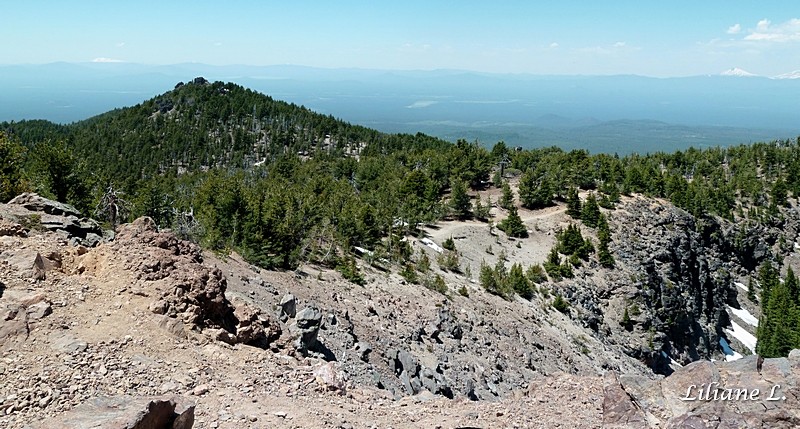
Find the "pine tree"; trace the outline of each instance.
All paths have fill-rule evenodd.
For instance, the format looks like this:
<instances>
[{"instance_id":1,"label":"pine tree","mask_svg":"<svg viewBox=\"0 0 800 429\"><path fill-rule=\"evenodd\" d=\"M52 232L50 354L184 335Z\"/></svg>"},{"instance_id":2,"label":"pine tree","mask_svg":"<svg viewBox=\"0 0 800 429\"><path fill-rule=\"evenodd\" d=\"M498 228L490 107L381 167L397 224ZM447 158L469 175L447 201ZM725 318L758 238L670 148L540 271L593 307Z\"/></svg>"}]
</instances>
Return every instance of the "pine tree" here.
<instances>
[{"instance_id":1,"label":"pine tree","mask_svg":"<svg viewBox=\"0 0 800 429\"><path fill-rule=\"evenodd\" d=\"M568 313L569 309L569 303L565 300L561 294L557 294L554 299L553 304L552 303L553 308L562 313Z\"/></svg>"},{"instance_id":2,"label":"pine tree","mask_svg":"<svg viewBox=\"0 0 800 429\"><path fill-rule=\"evenodd\" d=\"M787 206L788 201L787 198L788 188L786 183L781 176L774 183L770 194L771 200L771 204L776 206L781 207Z\"/></svg>"},{"instance_id":3,"label":"pine tree","mask_svg":"<svg viewBox=\"0 0 800 429\"><path fill-rule=\"evenodd\" d=\"M771 294L772 289L779 283L777 270L772 265L769 261L764 261L759 269L759 281L761 288L761 303L762 309L768 308L768 304Z\"/></svg>"},{"instance_id":4,"label":"pine tree","mask_svg":"<svg viewBox=\"0 0 800 429\"><path fill-rule=\"evenodd\" d=\"M546 176L542 176L537 182L537 177L533 170L529 169L521 178L519 184L519 189L520 199L522 206L531 209L536 209L546 207L552 205L553 192L553 188Z\"/></svg>"},{"instance_id":5,"label":"pine tree","mask_svg":"<svg viewBox=\"0 0 800 429\"><path fill-rule=\"evenodd\" d=\"M34 180L37 191L43 195L55 199L60 202L70 203L82 211L87 211L90 207L90 195L89 188L85 180L86 174L81 160L64 141L51 142L47 141L38 143L31 151L29 159L30 173Z\"/></svg>"},{"instance_id":6,"label":"pine tree","mask_svg":"<svg viewBox=\"0 0 800 429\"><path fill-rule=\"evenodd\" d=\"M482 287L489 293L502 296L502 289L497 276L494 269L488 265L485 261L482 261L480 269L479 277L479 281Z\"/></svg>"},{"instance_id":7,"label":"pine tree","mask_svg":"<svg viewBox=\"0 0 800 429\"><path fill-rule=\"evenodd\" d=\"M747 294L748 299L755 304L756 300L756 292L754 282L751 276L748 281Z\"/></svg>"},{"instance_id":8,"label":"pine tree","mask_svg":"<svg viewBox=\"0 0 800 429\"><path fill-rule=\"evenodd\" d=\"M800 285L796 276L790 266L787 270L787 274L785 279L785 283L790 295L790 299L797 305L800 305Z\"/></svg>"},{"instance_id":9,"label":"pine tree","mask_svg":"<svg viewBox=\"0 0 800 429\"><path fill-rule=\"evenodd\" d=\"M621 323L622 326L628 328L631 324L631 318L630 318L628 306L626 304L623 315Z\"/></svg>"},{"instance_id":10,"label":"pine tree","mask_svg":"<svg viewBox=\"0 0 800 429\"><path fill-rule=\"evenodd\" d=\"M797 328L798 324L797 307L793 301L787 283L779 283L770 290L768 304L759 324L757 335L758 341L756 350L759 355L766 357L785 357L797 345L798 335Z\"/></svg>"},{"instance_id":11,"label":"pine tree","mask_svg":"<svg viewBox=\"0 0 800 429\"><path fill-rule=\"evenodd\" d=\"M547 281L547 277L545 272L541 265L535 264L530 266L526 272L527 277L531 283L538 284Z\"/></svg>"},{"instance_id":12,"label":"pine tree","mask_svg":"<svg viewBox=\"0 0 800 429\"><path fill-rule=\"evenodd\" d=\"M0 203L4 203L28 189L24 180L23 175L24 147L8 138L4 133L0 132Z\"/></svg>"},{"instance_id":13,"label":"pine tree","mask_svg":"<svg viewBox=\"0 0 800 429\"><path fill-rule=\"evenodd\" d=\"M503 209L509 210L515 205L514 198L514 194L510 187L509 183L503 180L502 189L502 194L501 198L499 202L500 207L505 208Z\"/></svg>"},{"instance_id":14,"label":"pine tree","mask_svg":"<svg viewBox=\"0 0 800 429\"><path fill-rule=\"evenodd\" d=\"M566 255L570 255L576 253L583 244L584 240L579 228L574 224L569 224L566 229L559 232L556 237L557 237L559 252Z\"/></svg>"},{"instance_id":15,"label":"pine tree","mask_svg":"<svg viewBox=\"0 0 800 429\"><path fill-rule=\"evenodd\" d=\"M580 200L577 188L570 188L567 193L567 197L566 201L567 207L567 214L576 219L580 219L581 215L581 200Z\"/></svg>"},{"instance_id":16,"label":"pine tree","mask_svg":"<svg viewBox=\"0 0 800 429\"><path fill-rule=\"evenodd\" d=\"M562 279L561 269L560 268L562 263L556 245L551 250L545 263L544 264L544 268L547 273L554 281L558 281Z\"/></svg>"},{"instance_id":17,"label":"pine tree","mask_svg":"<svg viewBox=\"0 0 800 429\"><path fill-rule=\"evenodd\" d=\"M498 224L498 228L505 232L510 237L524 238L528 236L527 228L519 216L516 206L511 206L508 217Z\"/></svg>"},{"instance_id":18,"label":"pine tree","mask_svg":"<svg viewBox=\"0 0 800 429\"><path fill-rule=\"evenodd\" d=\"M474 216L478 219L484 221L488 220L490 216L491 203L483 204L481 200L480 196L477 196L473 211Z\"/></svg>"},{"instance_id":19,"label":"pine tree","mask_svg":"<svg viewBox=\"0 0 800 429\"><path fill-rule=\"evenodd\" d=\"M586 225L593 228L598 226L599 218L601 214L595 195L592 192L587 198L585 202L582 207L581 216L580 216L584 223Z\"/></svg>"},{"instance_id":20,"label":"pine tree","mask_svg":"<svg viewBox=\"0 0 800 429\"><path fill-rule=\"evenodd\" d=\"M466 184L460 180L456 179L452 180L451 197L449 205L453 215L460 219L464 219L471 216L471 205L469 196L466 190Z\"/></svg>"},{"instance_id":21,"label":"pine tree","mask_svg":"<svg viewBox=\"0 0 800 429\"><path fill-rule=\"evenodd\" d=\"M598 259L601 265L606 268L613 268L615 264L614 258L609 249L608 246L611 240L611 236L609 226L605 215L601 213L598 220L598 238L599 242L598 249Z\"/></svg>"},{"instance_id":22,"label":"pine tree","mask_svg":"<svg viewBox=\"0 0 800 429\"><path fill-rule=\"evenodd\" d=\"M522 266L516 262L512 266L508 275L508 284L514 291L522 297L529 300L533 297L533 290L530 282L523 272Z\"/></svg>"},{"instance_id":23,"label":"pine tree","mask_svg":"<svg viewBox=\"0 0 800 429\"><path fill-rule=\"evenodd\" d=\"M497 188L500 188L503 181L502 178L501 173L499 169L497 169L493 175L492 181L493 185Z\"/></svg>"}]
</instances>

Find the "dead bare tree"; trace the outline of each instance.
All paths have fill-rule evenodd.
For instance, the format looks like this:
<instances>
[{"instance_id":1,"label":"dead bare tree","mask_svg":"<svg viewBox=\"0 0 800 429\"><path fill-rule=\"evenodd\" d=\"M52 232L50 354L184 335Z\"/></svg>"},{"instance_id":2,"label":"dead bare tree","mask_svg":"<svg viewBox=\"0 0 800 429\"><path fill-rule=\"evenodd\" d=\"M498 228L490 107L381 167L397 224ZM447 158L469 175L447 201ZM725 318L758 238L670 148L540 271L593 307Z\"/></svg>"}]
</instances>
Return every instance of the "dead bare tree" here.
<instances>
[{"instance_id":1,"label":"dead bare tree","mask_svg":"<svg viewBox=\"0 0 800 429\"><path fill-rule=\"evenodd\" d=\"M129 204L126 200L122 198L123 192L115 189L113 185L109 185L100 200L94 212L94 216L107 221L115 231L121 219L125 219L129 213Z\"/></svg>"},{"instance_id":2,"label":"dead bare tree","mask_svg":"<svg viewBox=\"0 0 800 429\"><path fill-rule=\"evenodd\" d=\"M174 227L173 231L180 239L197 242L202 232L202 226L195 217L193 211L193 206L188 211L184 210L180 211L174 208L173 209Z\"/></svg>"}]
</instances>

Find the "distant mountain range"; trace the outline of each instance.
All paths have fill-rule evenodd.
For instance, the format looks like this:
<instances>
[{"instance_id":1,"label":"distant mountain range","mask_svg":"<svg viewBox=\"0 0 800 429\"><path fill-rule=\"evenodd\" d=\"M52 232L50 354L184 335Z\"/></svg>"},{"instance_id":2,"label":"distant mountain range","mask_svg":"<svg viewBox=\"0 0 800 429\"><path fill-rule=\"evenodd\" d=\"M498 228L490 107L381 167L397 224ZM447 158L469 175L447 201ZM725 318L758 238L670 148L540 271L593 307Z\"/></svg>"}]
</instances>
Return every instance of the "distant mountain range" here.
<instances>
[{"instance_id":1,"label":"distant mountain range","mask_svg":"<svg viewBox=\"0 0 800 429\"><path fill-rule=\"evenodd\" d=\"M764 77L753 73L751 73L738 67L734 67L725 71L719 74L722 76L749 77ZM800 70L796 70L794 71L774 76L768 78L773 79L796 79L800 78Z\"/></svg>"},{"instance_id":2,"label":"distant mountain range","mask_svg":"<svg viewBox=\"0 0 800 429\"><path fill-rule=\"evenodd\" d=\"M63 124L80 120L123 106L134 105L174 87L175 83L202 76L210 80L230 81L324 114L332 114L347 121L388 132L424 132L447 139L466 138L490 145L501 139L510 144L527 147L555 145L587 148L594 152L669 150L685 147L723 145L793 137L800 134L800 122L796 107L800 92L800 71L765 79L735 67L722 75L673 78L653 78L630 75L608 76L560 76L491 74L453 70L403 71L351 69L325 69L297 66L265 66L185 64L158 66L127 63L54 63L50 64L0 66L0 120L45 119Z\"/></svg>"}]
</instances>

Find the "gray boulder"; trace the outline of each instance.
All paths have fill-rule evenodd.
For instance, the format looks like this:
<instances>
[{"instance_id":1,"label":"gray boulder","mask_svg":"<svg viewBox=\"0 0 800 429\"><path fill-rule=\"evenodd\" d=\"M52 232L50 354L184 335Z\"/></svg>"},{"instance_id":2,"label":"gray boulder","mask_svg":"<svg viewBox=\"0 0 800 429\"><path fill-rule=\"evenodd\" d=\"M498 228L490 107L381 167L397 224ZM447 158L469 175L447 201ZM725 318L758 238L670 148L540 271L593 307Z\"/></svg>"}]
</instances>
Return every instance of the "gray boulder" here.
<instances>
[{"instance_id":1,"label":"gray boulder","mask_svg":"<svg viewBox=\"0 0 800 429\"><path fill-rule=\"evenodd\" d=\"M283 296L280 302L280 316L281 321L286 322L287 320L296 316L296 298L291 294L287 294Z\"/></svg>"},{"instance_id":2,"label":"gray boulder","mask_svg":"<svg viewBox=\"0 0 800 429\"><path fill-rule=\"evenodd\" d=\"M303 353L305 353L316 345L318 333L321 326L322 314L317 308L311 307L307 307L296 314L294 321L289 328L290 332L295 339L294 344L295 349Z\"/></svg>"},{"instance_id":3,"label":"gray boulder","mask_svg":"<svg viewBox=\"0 0 800 429\"><path fill-rule=\"evenodd\" d=\"M36 428L45 429L118 429L122 428L139 429L189 429L193 427L195 405L192 401L179 396L154 398L148 397L116 396L112 397L95 397L67 412L40 423Z\"/></svg>"},{"instance_id":4,"label":"gray boulder","mask_svg":"<svg viewBox=\"0 0 800 429\"><path fill-rule=\"evenodd\" d=\"M47 199L34 193L23 193L12 199L6 204L21 206L28 210L36 212L41 212L58 216L72 216L79 217L80 213L74 206Z\"/></svg>"}]
</instances>

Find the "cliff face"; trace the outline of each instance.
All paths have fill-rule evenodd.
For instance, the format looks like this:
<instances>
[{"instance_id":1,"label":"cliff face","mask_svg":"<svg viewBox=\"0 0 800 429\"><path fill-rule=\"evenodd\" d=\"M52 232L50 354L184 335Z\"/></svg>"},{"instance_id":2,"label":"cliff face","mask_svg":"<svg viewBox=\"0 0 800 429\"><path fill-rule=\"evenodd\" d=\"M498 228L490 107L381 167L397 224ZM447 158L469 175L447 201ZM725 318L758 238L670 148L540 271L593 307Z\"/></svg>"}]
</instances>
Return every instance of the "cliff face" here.
<instances>
[{"instance_id":1,"label":"cliff face","mask_svg":"<svg viewBox=\"0 0 800 429\"><path fill-rule=\"evenodd\" d=\"M697 218L665 202L642 198L633 198L624 202L619 209L611 214L614 241L612 247L619 269L601 278L596 275L576 283L572 292L582 305L586 324L597 324L596 318L602 318L604 324L596 330L600 336L613 343L620 343L627 354L648 363L656 373L669 374L677 366L701 359L721 359L720 337L731 337L724 332L732 326L728 309L750 307L757 314L757 305L746 298L746 291L736 286L746 284L748 276L756 277L758 265L766 260L783 260L784 253L792 250L797 234L798 217L796 210L787 210L783 220L770 226L754 226L746 222L732 222L711 218ZM738 352L748 353L735 338L725 338L730 343L738 344Z\"/></svg>"}]
</instances>

